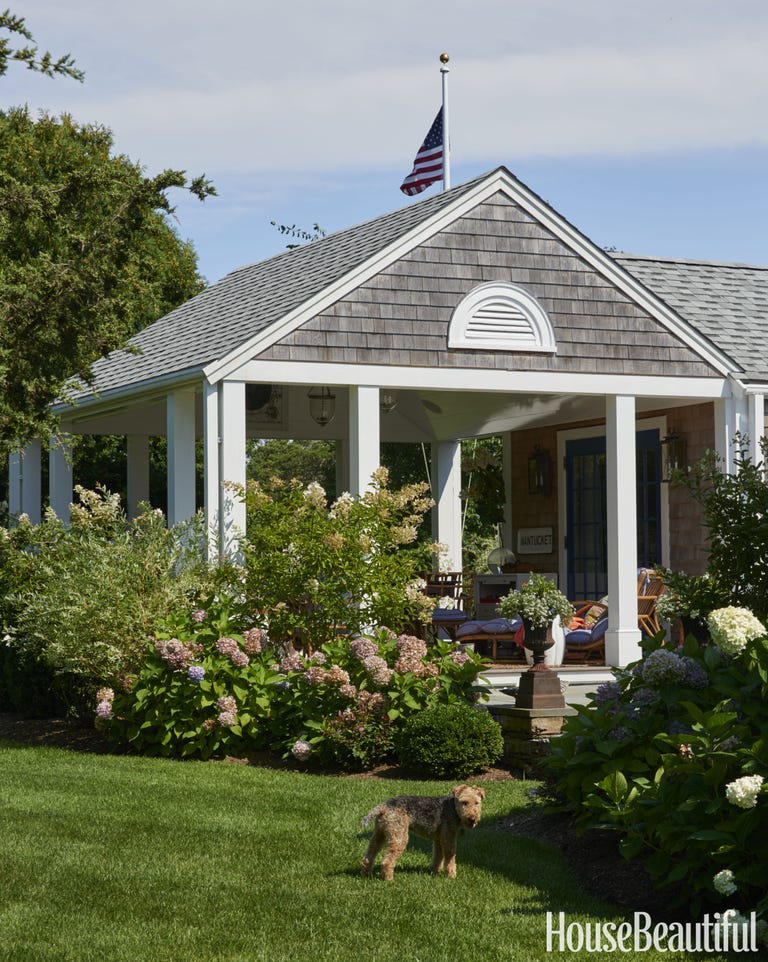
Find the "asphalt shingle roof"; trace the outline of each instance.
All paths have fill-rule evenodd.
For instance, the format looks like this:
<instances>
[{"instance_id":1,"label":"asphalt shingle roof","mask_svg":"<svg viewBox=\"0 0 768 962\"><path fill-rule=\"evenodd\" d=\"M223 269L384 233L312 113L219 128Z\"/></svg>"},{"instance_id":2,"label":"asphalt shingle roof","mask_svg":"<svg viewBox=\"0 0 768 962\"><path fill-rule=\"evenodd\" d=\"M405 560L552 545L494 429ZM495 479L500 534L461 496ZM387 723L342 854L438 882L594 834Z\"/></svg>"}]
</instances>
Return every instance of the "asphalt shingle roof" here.
<instances>
[{"instance_id":1,"label":"asphalt shingle roof","mask_svg":"<svg viewBox=\"0 0 768 962\"><path fill-rule=\"evenodd\" d=\"M196 371L221 358L384 249L424 221L455 201L487 176L483 175L461 185L405 207L257 263L239 268L160 319L131 339L131 344L139 353L118 350L94 364L94 386L99 393L140 383L177 372ZM88 389L79 396L93 393Z\"/></svg>"},{"instance_id":2,"label":"asphalt shingle roof","mask_svg":"<svg viewBox=\"0 0 768 962\"><path fill-rule=\"evenodd\" d=\"M143 384L165 376L201 371L207 364L219 360L388 247L423 222L450 205L490 175L484 174L462 185L268 259L235 270L134 337L130 343L139 353L119 350L94 364L94 388L98 393ZM768 267L634 256L620 253L610 256L734 361L735 368L752 380L768 380ZM82 398L93 393L92 387L74 393Z\"/></svg>"},{"instance_id":3,"label":"asphalt shingle roof","mask_svg":"<svg viewBox=\"0 0 768 962\"><path fill-rule=\"evenodd\" d=\"M643 257L615 253L613 258L734 361L746 379L768 380L768 266L752 266L740 264Z\"/></svg>"}]
</instances>

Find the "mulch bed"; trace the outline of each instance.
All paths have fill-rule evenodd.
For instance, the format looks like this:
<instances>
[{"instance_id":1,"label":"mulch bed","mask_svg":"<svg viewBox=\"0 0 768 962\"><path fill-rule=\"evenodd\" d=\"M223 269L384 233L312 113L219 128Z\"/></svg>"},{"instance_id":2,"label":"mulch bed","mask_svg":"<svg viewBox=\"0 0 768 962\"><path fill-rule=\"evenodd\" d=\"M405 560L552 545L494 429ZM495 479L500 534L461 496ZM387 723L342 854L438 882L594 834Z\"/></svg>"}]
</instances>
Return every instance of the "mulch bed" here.
<instances>
[{"instance_id":1,"label":"mulch bed","mask_svg":"<svg viewBox=\"0 0 768 962\"><path fill-rule=\"evenodd\" d=\"M637 862L627 862L619 854L617 836L612 832L591 830L581 835L577 834L568 818L558 814L546 814L538 803L516 812L492 825L496 829L547 842L559 848L577 876L582 887L596 896L618 906L628 914L636 910L649 912L655 918L662 919L670 916L669 897L654 890L648 877ZM45 746L98 754L121 754L121 750L101 732L72 719L32 719L10 714L0 714L0 740L9 740L27 746ZM397 766L383 765L358 774L338 773L340 777L406 780L413 776ZM239 764L252 764L282 768L299 768L295 763L287 762L264 753L246 758L228 758L224 761ZM472 778L471 782L489 782L514 779L516 775L507 769L493 768Z\"/></svg>"}]
</instances>

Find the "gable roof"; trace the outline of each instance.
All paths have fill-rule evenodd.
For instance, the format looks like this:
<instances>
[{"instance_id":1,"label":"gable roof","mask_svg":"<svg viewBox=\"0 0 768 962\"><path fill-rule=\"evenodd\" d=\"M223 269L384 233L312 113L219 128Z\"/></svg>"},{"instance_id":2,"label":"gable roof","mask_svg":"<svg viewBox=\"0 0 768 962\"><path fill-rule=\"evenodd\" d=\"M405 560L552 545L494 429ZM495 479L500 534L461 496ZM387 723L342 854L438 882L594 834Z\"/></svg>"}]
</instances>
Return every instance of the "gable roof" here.
<instances>
[{"instance_id":1,"label":"gable roof","mask_svg":"<svg viewBox=\"0 0 768 962\"><path fill-rule=\"evenodd\" d=\"M323 303L331 303L345 285L359 284L364 271L379 271L386 258L395 259L491 190L503 189L579 250L582 256L630 297L642 302L654 316L721 369L768 380L768 313L768 269L644 258L604 253L502 166L454 188L260 262L237 269L132 338L130 350L118 350L94 364L93 386L71 393L74 401L141 390L205 375L214 381L254 352L253 345L284 334L290 322L296 327ZM747 346L742 332L747 324L755 345ZM725 325L722 319L726 304L732 304Z\"/></svg>"},{"instance_id":2,"label":"gable roof","mask_svg":"<svg viewBox=\"0 0 768 962\"><path fill-rule=\"evenodd\" d=\"M615 254L614 258L731 358L746 380L768 380L768 266L760 266Z\"/></svg>"},{"instance_id":3,"label":"gable roof","mask_svg":"<svg viewBox=\"0 0 768 962\"><path fill-rule=\"evenodd\" d=\"M187 372L202 371L206 365L225 357L245 341L260 333L427 219L448 207L485 179L485 175L390 213L234 271L152 324L131 339L133 351L119 350L96 362L93 369L95 389L102 393ZM74 394L75 398L92 394L89 389Z\"/></svg>"}]
</instances>

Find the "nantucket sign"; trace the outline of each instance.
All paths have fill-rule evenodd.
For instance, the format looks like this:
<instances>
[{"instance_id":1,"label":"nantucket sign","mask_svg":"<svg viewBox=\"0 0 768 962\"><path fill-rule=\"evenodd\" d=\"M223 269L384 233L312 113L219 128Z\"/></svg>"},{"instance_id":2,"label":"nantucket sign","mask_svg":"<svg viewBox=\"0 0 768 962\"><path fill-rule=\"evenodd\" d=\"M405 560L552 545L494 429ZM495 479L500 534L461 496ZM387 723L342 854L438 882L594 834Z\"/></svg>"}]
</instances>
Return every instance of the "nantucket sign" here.
<instances>
[{"instance_id":1,"label":"nantucket sign","mask_svg":"<svg viewBox=\"0 0 768 962\"><path fill-rule=\"evenodd\" d=\"M539 527L537 528L522 528L518 530L517 541L517 554L545 554L552 553L553 549L553 527Z\"/></svg>"}]
</instances>

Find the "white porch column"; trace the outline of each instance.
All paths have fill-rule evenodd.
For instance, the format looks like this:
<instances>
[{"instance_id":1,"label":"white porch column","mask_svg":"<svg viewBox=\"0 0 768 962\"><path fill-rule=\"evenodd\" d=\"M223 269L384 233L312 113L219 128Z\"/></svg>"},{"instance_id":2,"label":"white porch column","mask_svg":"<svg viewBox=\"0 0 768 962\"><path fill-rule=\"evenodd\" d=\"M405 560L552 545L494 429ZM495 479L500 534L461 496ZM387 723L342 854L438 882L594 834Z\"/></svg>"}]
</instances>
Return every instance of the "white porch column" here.
<instances>
[{"instance_id":1,"label":"white porch column","mask_svg":"<svg viewBox=\"0 0 768 962\"><path fill-rule=\"evenodd\" d=\"M516 547L513 542L513 514L512 491L512 469L513 455L512 432L505 432L502 436L502 472L504 487L504 520L501 530L503 547L516 551Z\"/></svg>"},{"instance_id":2,"label":"white porch column","mask_svg":"<svg viewBox=\"0 0 768 962\"><path fill-rule=\"evenodd\" d=\"M461 490L461 441L440 441L432 444L432 494L436 503L433 509L433 535L434 539L448 546L448 554L441 559L449 571L462 571L462 519L460 494Z\"/></svg>"},{"instance_id":3,"label":"white porch column","mask_svg":"<svg viewBox=\"0 0 768 962\"><path fill-rule=\"evenodd\" d=\"M765 424L765 394L750 394L747 399L748 406L749 436L748 454L752 463L758 465L764 461L761 442L766 435Z\"/></svg>"},{"instance_id":4,"label":"white porch column","mask_svg":"<svg viewBox=\"0 0 768 962\"><path fill-rule=\"evenodd\" d=\"M220 519L221 486L220 465L220 451L221 439L219 429L219 384L211 384L206 381L203 388L204 503L206 530L208 534L208 559L213 562L218 556L221 542Z\"/></svg>"},{"instance_id":5,"label":"white porch column","mask_svg":"<svg viewBox=\"0 0 768 962\"><path fill-rule=\"evenodd\" d=\"M21 451L12 453L9 458L9 514L13 517L25 512L34 524L40 523L41 517L41 442L37 438Z\"/></svg>"},{"instance_id":6,"label":"white porch column","mask_svg":"<svg viewBox=\"0 0 768 962\"><path fill-rule=\"evenodd\" d=\"M244 487L246 479L245 445L246 431L245 398L245 383L236 381L225 381L220 384L219 403L219 435L221 439L220 478L222 483L232 482ZM246 511L244 502L236 497L231 491L220 487L219 511L220 515L221 549L227 555L237 554L239 539L246 531Z\"/></svg>"},{"instance_id":7,"label":"white porch column","mask_svg":"<svg viewBox=\"0 0 768 962\"><path fill-rule=\"evenodd\" d=\"M127 435L127 515L131 520L139 515L139 503L149 503L150 494L149 475L150 460L149 451L149 435Z\"/></svg>"},{"instance_id":8,"label":"white porch column","mask_svg":"<svg viewBox=\"0 0 768 962\"><path fill-rule=\"evenodd\" d=\"M722 467L725 473L730 474L734 473L735 468L734 457L734 439L737 433L744 435L750 433L749 414L746 396L720 398L714 402L715 414L715 449L722 462Z\"/></svg>"},{"instance_id":9,"label":"white porch column","mask_svg":"<svg viewBox=\"0 0 768 962\"><path fill-rule=\"evenodd\" d=\"M606 400L607 546L609 613L609 625L605 638L607 665L625 666L640 656L639 644L641 636L637 620L637 537L635 399L630 396L608 396Z\"/></svg>"},{"instance_id":10,"label":"white porch column","mask_svg":"<svg viewBox=\"0 0 768 962\"><path fill-rule=\"evenodd\" d=\"M335 479L337 496L350 489L350 447L348 439L339 439L335 441Z\"/></svg>"},{"instance_id":11,"label":"white porch column","mask_svg":"<svg viewBox=\"0 0 768 962\"><path fill-rule=\"evenodd\" d=\"M349 386L349 460L350 472L349 485L351 494L358 497L371 487L371 475L380 467L380 427L379 388L371 386Z\"/></svg>"},{"instance_id":12,"label":"white porch column","mask_svg":"<svg viewBox=\"0 0 768 962\"><path fill-rule=\"evenodd\" d=\"M23 482L22 475L23 467L22 452L12 452L9 456L9 477L8 508L11 519L21 513L22 491Z\"/></svg>"},{"instance_id":13,"label":"white porch column","mask_svg":"<svg viewBox=\"0 0 768 962\"><path fill-rule=\"evenodd\" d=\"M172 392L167 398L167 407L168 523L171 525L191 519L195 513L195 397L193 389L184 389Z\"/></svg>"},{"instance_id":14,"label":"white porch column","mask_svg":"<svg viewBox=\"0 0 768 962\"><path fill-rule=\"evenodd\" d=\"M70 508L73 498L73 473L71 444L62 438L51 437L49 445L49 502L50 506L61 521L68 523L70 519Z\"/></svg>"}]
</instances>

